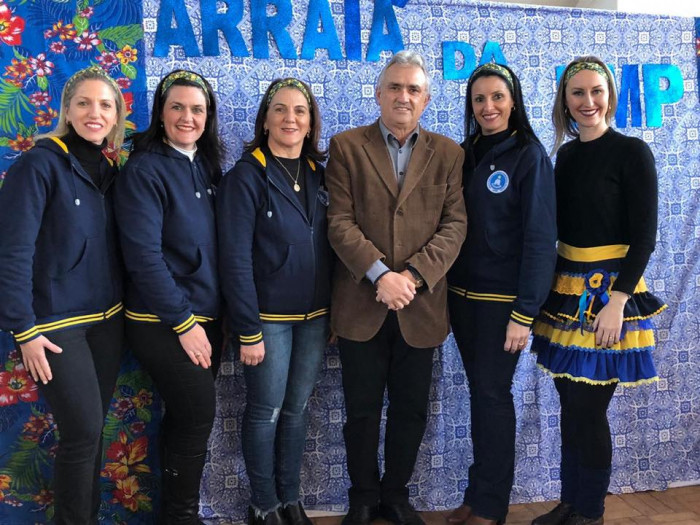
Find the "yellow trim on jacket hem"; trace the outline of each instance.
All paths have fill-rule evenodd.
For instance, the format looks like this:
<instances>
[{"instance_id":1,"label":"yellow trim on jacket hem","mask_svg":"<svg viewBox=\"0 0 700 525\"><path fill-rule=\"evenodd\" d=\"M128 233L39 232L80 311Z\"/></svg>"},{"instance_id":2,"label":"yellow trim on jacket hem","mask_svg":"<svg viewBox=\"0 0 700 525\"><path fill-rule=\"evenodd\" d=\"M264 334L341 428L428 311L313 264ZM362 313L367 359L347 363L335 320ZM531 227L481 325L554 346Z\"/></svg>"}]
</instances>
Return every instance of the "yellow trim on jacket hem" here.
<instances>
[{"instance_id":1,"label":"yellow trim on jacket hem","mask_svg":"<svg viewBox=\"0 0 700 525\"><path fill-rule=\"evenodd\" d=\"M259 315L261 320L269 322L286 322L310 320L329 314L329 308L324 308L305 314L274 314L260 313Z\"/></svg>"},{"instance_id":2,"label":"yellow trim on jacket hem","mask_svg":"<svg viewBox=\"0 0 700 525\"><path fill-rule=\"evenodd\" d=\"M17 343L23 343L39 334L39 332L51 332L66 328L92 323L108 319L123 309L123 305L121 301L106 311L97 313L71 317L48 323L39 324L30 329L18 334L13 334Z\"/></svg>"},{"instance_id":3,"label":"yellow trim on jacket hem","mask_svg":"<svg viewBox=\"0 0 700 525\"><path fill-rule=\"evenodd\" d=\"M465 289L450 285L448 285L448 290L465 298L475 300L497 302L513 302L518 297L514 295L509 295L486 293L480 293L468 291Z\"/></svg>"},{"instance_id":4,"label":"yellow trim on jacket hem","mask_svg":"<svg viewBox=\"0 0 700 525\"><path fill-rule=\"evenodd\" d=\"M578 262L594 262L611 259L616 259L625 257L629 248L629 245L612 245L584 248L575 247L559 241L557 247L557 253L562 257L571 261Z\"/></svg>"}]
</instances>

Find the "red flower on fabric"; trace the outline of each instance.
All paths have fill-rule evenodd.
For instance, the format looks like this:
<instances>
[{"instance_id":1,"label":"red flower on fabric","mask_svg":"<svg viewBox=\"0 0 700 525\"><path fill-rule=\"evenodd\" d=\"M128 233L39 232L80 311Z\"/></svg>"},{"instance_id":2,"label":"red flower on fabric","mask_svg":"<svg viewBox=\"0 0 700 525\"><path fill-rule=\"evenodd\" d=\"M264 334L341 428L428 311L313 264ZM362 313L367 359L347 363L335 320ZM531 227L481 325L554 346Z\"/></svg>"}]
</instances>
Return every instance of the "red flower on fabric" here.
<instances>
[{"instance_id":1,"label":"red flower on fabric","mask_svg":"<svg viewBox=\"0 0 700 525\"><path fill-rule=\"evenodd\" d=\"M116 80L116 81L119 87L123 90L128 89L131 85L131 81L129 78L125 77L121 77L117 79Z\"/></svg>"},{"instance_id":2,"label":"red flower on fabric","mask_svg":"<svg viewBox=\"0 0 700 525\"><path fill-rule=\"evenodd\" d=\"M66 48L65 44L61 41L56 41L49 44L49 50L56 54L61 54L65 52L67 48Z\"/></svg>"},{"instance_id":3,"label":"red flower on fabric","mask_svg":"<svg viewBox=\"0 0 700 525\"><path fill-rule=\"evenodd\" d=\"M22 81L29 76L33 76L33 73L27 59L23 59L19 60L15 58L11 58L11 64L6 66L6 71L4 74L10 82L21 85Z\"/></svg>"},{"instance_id":4,"label":"red flower on fabric","mask_svg":"<svg viewBox=\"0 0 700 525\"><path fill-rule=\"evenodd\" d=\"M88 19L92 17L94 13L94 9L92 6L88 6L80 11L80 16L84 17L84 18Z\"/></svg>"},{"instance_id":5,"label":"red flower on fabric","mask_svg":"<svg viewBox=\"0 0 700 525\"><path fill-rule=\"evenodd\" d=\"M58 35L61 40L72 40L76 37L77 33L74 24L70 23L64 25L62 21L59 21L52 25L53 36Z\"/></svg>"},{"instance_id":6,"label":"red flower on fabric","mask_svg":"<svg viewBox=\"0 0 700 525\"><path fill-rule=\"evenodd\" d=\"M29 57L27 60L28 64L33 71L37 76L47 76L51 75L55 66L54 63L46 59L46 55L44 53L40 53L35 57Z\"/></svg>"},{"instance_id":7,"label":"red flower on fabric","mask_svg":"<svg viewBox=\"0 0 700 525\"><path fill-rule=\"evenodd\" d=\"M86 30L81 35L77 36L73 39L78 45L78 50L85 51L90 50L101 43L101 41L96 33L93 33Z\"/></svg>"},{"instance_id":8,"label":"red flower on fabric","mask_svg":"<svg viewBox=\"0 0 700 525\"><path fill-rule=\"evenodd\" d=\"M32 402L38 400L38 387L25 369L23 364L20 363L15 365L12 370L0 372L0 406L6 406L18 403L19 401Z\"/></svg>"},{"instance_id":9,"label":"red flower on fabric","mask_svg":"<svg viewBox=\"0 0 700 525\"><path fill-rule=\"evenodd\" d=\"M55 430L55 424L51 412L37 416L31 415L28 421L24 424L22 433L24 438L29 441L37 443L45 439L46 434Z\"/></svg>"},{"instance_id":10,"label":"red flower on fabric","mask_svg":"<svg viewBox=\"0 0 700 525\"><path fill-rule=\"evenodd\" d=\"M44 91L37 91L39 92L32 93L29 97L30 103L36 107L40 107L49 104L51 100L51 97L48 92Z\"/></svg>"},{"instance_id":11,"label":"red flower on fabric","mask_svg":"<svg viewBox=\"0 0 700 525\"><path fill-rule=\"evenodd\" d=\"M32 136L25 137L20 134L18 134L15 139L9 139L8 144L13 150L18 151L27 151L34 146L34 140ZM2 404L0 401L0 405Z\"/></svg>"},{"instance_id":12,"label":"red flower on fabric","mask_svg":"<svg viewBox=\"0 0 700 525\"><path fill-rule=\"evenodd\" d=\"M38 110L34 120L39 127L47 127L52 125L53 119L57 117L58 113L52 108L48 108L46 111L42 110Z\"/></svg>"},{"instance_id":13,"label":"red flower on fabric","mask_svg":"<svg viewBox=\"0 0 700 525\"><path fill-rule=\"evenodd\" d=\"M112 443L107 450L106 455L110 461L105 464L102 475L112 480L125 480L129 475L130 469L136 472L146 473L150 471L150 466L140 463L146 458L148 446L148 438L144 436L136 439L132 442L128 442L128 436L123 432L119 432L118 440Z\"/></svg>"},{"instance_id":14,"label":"red flower on fabric","mask_svg":"<svg viewBox=\"0 0 700 525\"><path fill-rule=\"evenodd\" d=\"M147 503L151 500L147 495L140 493L140 488L137 480L135 476L130 476L126 478L117 480L115 484L116 488L113 492L113 498L112 503L119 503L132 512L137 512L137 511L141 502Z\"/></svg>"},{"instance_id":15,"label":"red flower on fabric","mask_svg":"<svg viewBox=\"0 0 700 525\"><path fill-rule=\"evenodd\" d=\"M117 57L115 53L110 51L103 51L101 55L96 58L101 67L107 71L117 67L120 65L120 61Z\"/></svg>"},{"instance_id":16,"label":"red flower on fabric","mask_svg":"<svg viewBox=\"0 0 700 525\"><path fill-rule=\"evenodd\" d=\"M53 504L54 496L53 491L45 489L41 489L38 494L33 495L32 499L38 504L40 508L44 509L52 504Z\"/></svg>"},{"instance_id":17,"label":"red flower on fabric","mask_svg":"<svg viewBox=\"0 0 700 525\"><path fill-rule=\"evenodd\" d=\"M0 2L0 40L6 44L11 45L21 45L22 41L21 35L25 27L25 20L18 16L14 16L11 10L6 6L4 2Z\"/></svg>"}]
</instances>

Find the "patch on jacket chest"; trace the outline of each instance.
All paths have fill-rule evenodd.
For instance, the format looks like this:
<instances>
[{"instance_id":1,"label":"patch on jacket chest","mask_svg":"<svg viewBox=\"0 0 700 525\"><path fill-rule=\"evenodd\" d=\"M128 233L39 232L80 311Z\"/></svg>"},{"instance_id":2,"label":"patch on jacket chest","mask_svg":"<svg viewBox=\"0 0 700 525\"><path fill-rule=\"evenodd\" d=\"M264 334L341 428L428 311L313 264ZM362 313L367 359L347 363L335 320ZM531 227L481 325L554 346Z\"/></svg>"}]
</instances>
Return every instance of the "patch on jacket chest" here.
<instances>
[{"instance_id":1,"label":"patch on jacket chest","mask_svg":"<svg viewBox=\"0 0 700 525\"><path fill-rule=\"evenodd\" d=\"M506 190L509 184L509 177L507 173L501 170L499 170L492 173L488 178L486 182L487 187L489 191L496 194L501 193Z\"/></svg>"}]
</instances>

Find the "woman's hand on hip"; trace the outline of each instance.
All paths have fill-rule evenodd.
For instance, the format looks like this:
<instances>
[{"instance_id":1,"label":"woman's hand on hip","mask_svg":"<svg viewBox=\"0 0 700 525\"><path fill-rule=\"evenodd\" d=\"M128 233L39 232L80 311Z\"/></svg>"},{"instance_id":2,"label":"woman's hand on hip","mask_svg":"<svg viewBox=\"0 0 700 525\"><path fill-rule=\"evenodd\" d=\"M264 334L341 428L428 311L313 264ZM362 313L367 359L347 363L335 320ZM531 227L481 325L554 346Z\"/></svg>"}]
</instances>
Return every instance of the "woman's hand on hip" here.
<instances>
[{"instance_id":1,"label":"woman's hand on hip","mask_svg":"<svg viewBox=\"0 0 700 525\"><path fill-rule=\"evenodd\" d=\"M211 362L212 348L205 331L201 325L197 323L192 329L183 334L179 335L179 341L184 350L194 364L206 369L211 366Z\"/></svg>"},{"instance_id":2,"label":"woman's hand on hip","mask_svg":"<svg viewBox=\"0 0 700 525\"><path fill-rule=\"evenodd\" d=\"M507 326L504 347L505 351L512 353L523 350L527 344L530 334L530 328L519 324L511 320L510 320Z\"/></svg>"},{"instance_id":3,"label":"woman's hand on hip","mask_svg":"<svg viewBox=\"0 0 700 525\"><path fill-rule=\"evenodd\" d=\"M243 364L251 366L256 366L264 360L265 354L265 348L264 341L251 345L240 345L240 359Z\"/></svg>"},{"instance_id":4,"label":"woman's hand on hip","mask_svg":"<svg viewBox=\"0 0 700 525\"><path fill-rule=\"evenodd\" d=\"M28 370L35 382L41 381L43 384L47 384L52 378L52 374L50 366L46 357L46 350L56 353L62 353L62 349L50 341L42 335L24 344L19 344L25 369Z\"/></svg>"}]
</instances>

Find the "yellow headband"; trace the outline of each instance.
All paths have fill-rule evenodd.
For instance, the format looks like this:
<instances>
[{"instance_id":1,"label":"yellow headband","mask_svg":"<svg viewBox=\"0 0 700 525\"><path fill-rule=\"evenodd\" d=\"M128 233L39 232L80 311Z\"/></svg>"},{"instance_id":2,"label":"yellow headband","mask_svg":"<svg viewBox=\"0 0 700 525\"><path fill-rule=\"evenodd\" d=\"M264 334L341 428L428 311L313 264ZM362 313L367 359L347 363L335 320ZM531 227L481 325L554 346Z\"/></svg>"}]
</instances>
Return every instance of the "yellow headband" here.
<instances>
[{"instance_id":1,"label":"yellow headband","mask_svg":"<svg viewBox=\"0 0 700 525\"><path fill-rule=\"evenodd\" d=\"M205 82L202 77L190 71L186 71L182 70L171 73L165 77L161 89L161 95L164 95L169 88L178 80L185 80L194 83L203 90L207 99L209 98L209 93Z\"/></svg>"},{"instance_id":2,"label":"yellow headband","mask_svg":"<svg viewBox=\"0 0 700 525\"><path fill-rule=\"evenodd\" d=\"M511 91L514 91L514 87L513 80L511 73L504 67L496 63L489 62L480 66L473 72L472 76L476 75L478 72L486 70L495 72L496 73L504 78L508 84Z\"/></svg>"},{"instance_id":3,"label":"yellow headband","mask_svg":"<svg viewBox=\"0 0 700 525\"><path fill-rule=\"evenodd\" d=\"M609 81L608 74L604 67L599 64L595 62L576 62L567 70L563 81L567 82L576 74L583 70L589 70L594 71L598 73Z\"/></svg>"},{"instance_id":4,"label":"yellow headband","mask_svg":"<svg viewBox=\"0 0 700 525\"><path fill-rule=\"evenodd\" d=\"M286 78L281 80L272 87L268 95L266 105L269 106L275 94L281 89L286 87L290 87L294 88L298 90L303 94L307 101L307 102L311 108L311 100L310 95L308 91L304 85L298 80L294 78Z\"/></svg>"}]
</instances>

